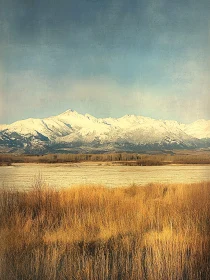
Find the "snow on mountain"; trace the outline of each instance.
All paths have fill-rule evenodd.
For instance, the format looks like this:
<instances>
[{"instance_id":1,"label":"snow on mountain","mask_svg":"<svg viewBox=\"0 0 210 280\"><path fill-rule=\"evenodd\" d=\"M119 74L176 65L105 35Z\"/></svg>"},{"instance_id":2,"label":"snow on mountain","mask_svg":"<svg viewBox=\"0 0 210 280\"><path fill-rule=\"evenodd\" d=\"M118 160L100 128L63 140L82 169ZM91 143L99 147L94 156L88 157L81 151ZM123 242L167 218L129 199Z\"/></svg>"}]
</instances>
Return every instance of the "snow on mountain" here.
<instances>
[{"instance_id":1,"label":"snow on mountain","mask_svg":"<svg viewBox=\"0 0 210 280\"><path fill-rule=\"evenodd\" d=\"M172 141L176 139L179 141L187 140L192 137L190 137L183 132L179 127L178 122L176 127L172 121L165 122L158 120L153 119L140 116L129 115L119 118L112 118L98 119L88 114L83 115L71 110L69 110L58 116L54 117L55 118L70 125L73 130L71 134L60 138L58 141L78 141L82 139L87 142L90 142L97 138L103 142L107 141L111 142L124 141L122 140L135 144L141 144L159 142L164 141L166 138Z\"/></svg>"},{"instance_id":2,"label":"snow on mountain","mask_svg":"<svg viewBox=\"0 0 210 280\"><path fill-rule=\"evenodd\" d=\"M126 140L132 143L139 144L155 143L156 142L169 141L171 142L175 140L178 141L182 141L192 139L186 133L182 131L178 123L173 121L166 121L156 120L151 118L139 116L131 115L127 115L117 119L105 119L105 122L115 127L118 131L117 136Z\"/></svg>"},{"instance_id":3,"label":"snow on mountain","mask_svg":"<svg viewBox=\"0 0 210 280\"><path fill-rule=\"evenodd\" d=\"M183 131L184 131L189 135L196 138L201 139L206 138L210 138L210 120L207 120L201 119L191 123L193 124L185 125L183 127Z\"/></svg>"},{"instance_id":4,"label":"snow on mountain","mask_svg":"<svg viewBox=\"0 0 210 280\"><path fill-rule=\"evenodd\" d=\"M0 132L7 128L7 125L3 124L0 124Z\"/></svg>"},{"instance_id":5,"label":"snow on mountain","mask_svg":"<svg viewBox=\"0 0 210 280\"><path fill-rule=\"evenodd\" d=\"M24 142L23 146L30 148L34 146L39 146L54 144L62 146L62 144L81 143L91 144L96 142L103 146L107 146L111 143L115 144L148 145L156 144L165 146L166 145L179 147L196 147L199 139L206 138L210 138L210 121L200 120L188 125L182 124L175 121L156 120L151 118L140 116L128 115L118 118L96 118L88 114L83 115L72 110L68 110L61 114L47 118L41 119L28 119L15 122L9 125L0 125L0 145L4 145L6 140L7 146L12 139L12 146L16 145L14 141L18 138L20 143Z\"/></svg>"},{"instance_id":6,"label":"snow on mountain","mask_svg":"<svg viewBox=\"0 0 210 280\"><path fill-rule=\"evenodd\" d=\"M88 114L83 115L78 113L75 111L71 110L67 110L67 111L53 118L58 120L66 124L71 126L73 130L79 130L81 136L85 136L91 134L89 133L93 133L96 135L94 136L99 136L105 133L109 132L109 126L98 119Z\"/></svg>"},{"instance_id":7,"label":"snow on mountain","mask_svg":"<svg viewBox=\"0 0 210 280\"><path fill-rule=\"evenodd\" d=\"M51 140L55 139L57 137L69 134L72 130L71 127L60 121L52 118L40 119L30 119L32 118L24 120L18 121L6 127L6 131L7 133L11 133L15 132L23 136L38 136L40 133Z\"/></svg>"}]
</instances>

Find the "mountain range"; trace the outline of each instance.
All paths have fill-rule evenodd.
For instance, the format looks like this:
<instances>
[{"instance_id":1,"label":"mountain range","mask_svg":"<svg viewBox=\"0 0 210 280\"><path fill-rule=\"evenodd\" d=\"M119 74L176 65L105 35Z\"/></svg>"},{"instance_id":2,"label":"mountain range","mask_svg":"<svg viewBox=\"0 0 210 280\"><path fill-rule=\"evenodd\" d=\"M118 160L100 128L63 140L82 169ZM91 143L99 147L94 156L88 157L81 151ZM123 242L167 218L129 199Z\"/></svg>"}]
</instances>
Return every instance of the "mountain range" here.
<instances>
[{"instance_id":1,"label":"mountain range","mask_svg":"<svg viewBox=\"0 0 210 280\"><path fill-rule=\"evenodd\" d=\"M210 120L201 119L190 124L185 124L169 120L158 120L147 117L131 115L126 115L119 118L97 118L89 114L82 115L71 109L59 115L41 119L34 119L32 118L18 121L8 125L0 125L0 152L39 154L48 153L68 152L77 153L87 152L91 153L102 152L117 152L121 151L132 152L155 150L180 149L187 149L206 148L210 147Z\"/></svg>"}]
</instances>

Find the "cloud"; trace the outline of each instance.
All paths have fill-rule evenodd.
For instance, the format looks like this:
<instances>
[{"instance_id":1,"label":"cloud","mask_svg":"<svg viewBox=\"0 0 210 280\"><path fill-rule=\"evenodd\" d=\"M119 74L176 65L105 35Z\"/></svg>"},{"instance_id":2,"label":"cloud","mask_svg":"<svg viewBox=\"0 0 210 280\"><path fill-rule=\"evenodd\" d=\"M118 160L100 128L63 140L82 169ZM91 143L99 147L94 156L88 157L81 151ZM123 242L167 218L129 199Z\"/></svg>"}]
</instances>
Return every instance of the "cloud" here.
<instances>
[{"instance_id":1,"label":"cloud","mask_svg":"<svg viewBox=\"0 0 210 280\"><path fill-rule=\"evenodd\" d=\"M5 82L5 78L4 73L0 64L0 120L6 117L7 117L6 102L5 103L6 95L6 94L4 90L4 86L3 86Z\"/></svg>"},{"instance_id":2,"label":"cloud","mask_svg":"<svg viewBox=\"0 0 210 280\"><path fill-rule=\"evenodd\" d=\"M20 73L11 73L3 76L1 96L2 100L2 106L5 108L1 117L5 122L9 122L20 119L35 116L39 117L37 113L40 113L40 109L44 110L44 105L46 105L53 93L53 89L50 85L49 81L38 75L34 75L33 71L18 72Z\"/></svg>"},{"instance_id":3,"label":"cloud","mask_svg":"<svg viewBox=\"0 0 210 280\"><path fill-rule=\"evenodd\" d=\"M73 84L70 90L66 92L66 100L73 101L73 104L77 104L82 113L88 112L93 114L93 115L106 117L110 116L114 117L126 114L131 114L144 115L150 117L165 119L173 119L182 122L191 122L201 118L210 118L209 108L209 95L208 84L205 75L200 75L200 77L193 82L189 83L188 88L184 94L175 91L178 88L163 87L165 88L147 88L136 86L138 85L124 87L111 80L101 79L102 80L95 79L78 81ZM204 84L198 81L202 80ZM197 81L199 84L195 85Z\"/></svg>"},{"instance_id":4,"label":"cloud","mask_svg":"<svg viewBox=\"0 0 210 280\"><path fill-rule=\"evenodd\" d=\"M57 78L53 80L49 77L32 70L4 74L0 71L1 76L0 83L0 113L1 123L9 123L21 119L32 117L40 118L58 114L70 108L82 113L89 113L97 117L119 117L128 114L142 115L160 119L173 119L182 122L191 122L197 119L202 118L210 119L210 103L209 92L210 84L208 67L205 68L203 64L190 56L184 61L178 60L173 64L168 64L167 72L168 70L169 83L162 83L158 85L136 83L125 85L105 76L100 76L84 79L72 77L68 75Z\"/></svg>"}]
</instances>

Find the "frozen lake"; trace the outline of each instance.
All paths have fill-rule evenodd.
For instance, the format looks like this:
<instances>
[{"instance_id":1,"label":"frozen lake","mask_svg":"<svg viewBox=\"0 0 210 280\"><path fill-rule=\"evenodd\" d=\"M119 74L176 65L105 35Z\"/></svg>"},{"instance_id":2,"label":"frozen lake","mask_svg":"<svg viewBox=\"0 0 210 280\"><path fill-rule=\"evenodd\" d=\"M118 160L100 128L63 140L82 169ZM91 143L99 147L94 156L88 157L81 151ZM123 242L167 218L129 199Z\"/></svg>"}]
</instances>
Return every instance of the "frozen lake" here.
<instances>
[{"instance_id":1,"label":"frozen lake","mask_svg":"<svg viewBox=\"0 0 210 280\"><path fill-rule=\"evenodd\" d=\"M109 187L126 186L133 184L144 185L151 182L160 182L175 183L179 182L183 183L187 183L203 181L210 181L210 165L178 165L156 166L125 166L113 165L106 163L90 162L92 163L64 164L15 164L12 166L0 166L0 186L6 188L26 189L31 188L36 177L40 175L45 182L50 186L57 187L67 187L75 185L88 184L97 184L104 185Z\"/></svg>"}]
</instances>

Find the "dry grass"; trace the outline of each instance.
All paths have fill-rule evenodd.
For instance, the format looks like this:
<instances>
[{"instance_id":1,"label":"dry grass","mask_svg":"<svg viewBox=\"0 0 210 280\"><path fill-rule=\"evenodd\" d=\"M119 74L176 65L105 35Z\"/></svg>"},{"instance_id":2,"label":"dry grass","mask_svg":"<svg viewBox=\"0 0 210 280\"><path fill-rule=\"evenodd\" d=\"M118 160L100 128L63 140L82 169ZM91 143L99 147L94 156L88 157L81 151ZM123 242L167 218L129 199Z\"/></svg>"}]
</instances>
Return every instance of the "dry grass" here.
<instances>
[{"instance_id":1,"label":"dry grass","mask_svg":"<svg viewBox=\"0 0 210 280\"><path fill-rule=\"evenodd\" d=\"M144 187L132 186L128 188L119 188L109 189L102 187L83 187L59 190L43 188L39 182L31 192L0 191L0 280L59 280L63 279L118 280L147 280L188 279L197 280L210 279L210 183L204 183L185 185L163 185L151 184Z\"/></svg>"}]
</instances>

